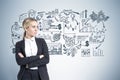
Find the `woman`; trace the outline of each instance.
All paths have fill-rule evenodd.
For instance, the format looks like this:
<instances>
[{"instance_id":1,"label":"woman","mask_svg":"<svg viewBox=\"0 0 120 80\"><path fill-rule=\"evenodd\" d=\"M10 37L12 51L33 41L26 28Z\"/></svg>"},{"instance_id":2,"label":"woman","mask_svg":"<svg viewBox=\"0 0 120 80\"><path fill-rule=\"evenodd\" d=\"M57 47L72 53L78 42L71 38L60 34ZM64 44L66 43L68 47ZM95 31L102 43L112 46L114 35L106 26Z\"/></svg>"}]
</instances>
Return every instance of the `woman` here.
<instances>
[{"instance_id":1,"label":"woman","mask_svg":"<svg viewBox=\"0 0 120 80\"><path fill-rule=\"evenodd\" d=\"M15 50L16 48L16 61L19 66L20 64L20 70L18 74L18 80L49 80L48 71L47 73L47 68L46 64L49 63L49 59L48 48L46 43L44 39L40 38L37 38L35 37L37 33L38 29L38 24L36 19L32 18L27 18L23 21L22 25L25 31L23 40L20 41L16 43Z\"/></svg>"}]
</instances>

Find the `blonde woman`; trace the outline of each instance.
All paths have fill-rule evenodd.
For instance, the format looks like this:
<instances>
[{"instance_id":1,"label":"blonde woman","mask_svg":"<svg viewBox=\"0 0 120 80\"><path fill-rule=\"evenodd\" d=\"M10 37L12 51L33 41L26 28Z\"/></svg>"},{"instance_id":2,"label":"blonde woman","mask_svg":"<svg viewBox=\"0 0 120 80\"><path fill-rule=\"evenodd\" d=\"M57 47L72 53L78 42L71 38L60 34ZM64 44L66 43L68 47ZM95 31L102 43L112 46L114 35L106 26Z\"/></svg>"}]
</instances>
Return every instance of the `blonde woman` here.
<instances>
[{"instance_id":1,"label":"blonde woman","mask_svg":"<svg viewBox=\"0 0 120 80\"><path fill-rule=\"evenodd\" d=\"M16 61L19 66L20 66L20 70L17 77L18 79L19 80L49 80L48 71L47 73L47 68L46 64L50 63L49 62L49 59L48 48L46 43L44 39L40 38L37 38L35 37L37 33L38 29L38 24L36 19L32 18L27 18L23 21L22 25L25 31L23 40L20 41L16 43L15 50L16 48Z\"/></svg>"}]
</instances>

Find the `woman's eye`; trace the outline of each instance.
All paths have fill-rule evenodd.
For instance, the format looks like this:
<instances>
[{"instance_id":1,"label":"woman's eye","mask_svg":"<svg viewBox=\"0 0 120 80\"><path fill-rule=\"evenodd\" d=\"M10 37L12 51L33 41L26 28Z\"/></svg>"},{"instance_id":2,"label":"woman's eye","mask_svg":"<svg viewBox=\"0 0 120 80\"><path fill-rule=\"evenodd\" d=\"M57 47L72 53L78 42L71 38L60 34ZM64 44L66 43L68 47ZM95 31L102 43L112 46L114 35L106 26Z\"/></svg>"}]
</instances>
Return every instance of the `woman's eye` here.
<instances>
[{"instance_id":1,"label":"woman's eye","mask_svg":"<svg viewBox=\"0 0 120 80\"><path fill-rule=\"evenodd\" d=\"M31 26L34 28L35 28L35 26Z\"/></svg>"},{"instance_id":2,"label":"woman's eye","mask_svg":"<svg viewBox=\"0 0 120 80\"><path fill-rule=\"evenodd\" d=\"M32 26L32 28L38 28L38 26Z\"/></svg>"}]
</instances>

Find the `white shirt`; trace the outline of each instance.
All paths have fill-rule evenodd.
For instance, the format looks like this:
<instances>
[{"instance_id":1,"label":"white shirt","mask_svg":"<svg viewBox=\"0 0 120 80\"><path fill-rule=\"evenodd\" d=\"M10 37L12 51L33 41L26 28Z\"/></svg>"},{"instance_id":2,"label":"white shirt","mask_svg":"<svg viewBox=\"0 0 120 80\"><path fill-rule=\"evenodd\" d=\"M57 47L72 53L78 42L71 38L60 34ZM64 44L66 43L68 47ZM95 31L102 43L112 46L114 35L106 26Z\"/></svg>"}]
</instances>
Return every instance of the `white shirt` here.
<instances>
[{"instance_id":1,"label":"white shirt","mask_svg":"<svg viewBox=\"0 0 120 80\"><path fill-rule=\"evenodd\" d=\"M34 56L37 55L37 51L38 51L37 45L35 39L35 37L33 37L30 39L25 38L25 51L26 57ZM32 67L34 68L29 68L32 69L38 69L38 67Z\"/></svg>"}]
</instances>

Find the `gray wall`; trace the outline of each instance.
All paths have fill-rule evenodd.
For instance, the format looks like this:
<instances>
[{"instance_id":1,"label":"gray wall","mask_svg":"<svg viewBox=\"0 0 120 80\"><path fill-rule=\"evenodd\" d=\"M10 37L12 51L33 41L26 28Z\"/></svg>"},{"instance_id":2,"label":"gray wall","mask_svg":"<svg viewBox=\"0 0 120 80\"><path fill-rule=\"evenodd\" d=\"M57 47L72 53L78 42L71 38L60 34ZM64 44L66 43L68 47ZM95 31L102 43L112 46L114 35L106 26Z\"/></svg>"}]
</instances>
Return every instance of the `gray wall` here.
<instances>
[{"instance_id":1,"label":"gray wall","mask_svg":"<svg viewBox=\"0 0 120 80\"><path fill-rule=\"evenodd\" d=\"M119 0L89 0L91 1L85 0L18 0L11 0L13 1L5 0L1 0L0 3L0 38L1 36L0 43L0 80L16 80L17 72L18 74L19 67L16 63L14 54L13 54L11 49L12 45L11 32L11 27L15 21L19 21L18 20L19 15L23 13L29 11L27 10L33 9L37 11L51 11L55 9L63 10L64 9L71 9L75 11L79 12L86 9L90 11L95 11L100 12L98 11L103 10L107 16L108 15L110 17L108 21L105 24L107 29L106 34L105 40L101 48L102 48L104 52L104 56L102 57L80 57L80 55L74 56L76 57L66 56L52 55L50 56L51 60L49 64L48 65L48 70L50 77L51 80L120 80L120 67L119 56L120 58L119 49L120 40L119 33L120 35L119 21L120 17L119 16L120 12L119 8L120 8L119 4L120 2Z\"/></svg>"}]
</instances>

